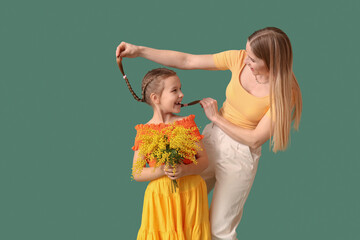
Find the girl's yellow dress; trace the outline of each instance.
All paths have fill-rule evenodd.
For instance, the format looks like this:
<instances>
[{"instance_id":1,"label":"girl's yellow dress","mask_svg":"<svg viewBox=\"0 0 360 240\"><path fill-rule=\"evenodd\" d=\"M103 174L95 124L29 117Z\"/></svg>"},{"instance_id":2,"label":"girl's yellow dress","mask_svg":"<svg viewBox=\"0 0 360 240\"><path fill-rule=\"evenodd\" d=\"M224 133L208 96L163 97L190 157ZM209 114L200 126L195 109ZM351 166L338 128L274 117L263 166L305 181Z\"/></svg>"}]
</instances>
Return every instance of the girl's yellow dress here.
<instances>
[{"instance_id":1,"label":"girl's yellow dress","mask_svg":"<svg viewBox=\"0 0 360 240\"><path fill-rule=\"evenodd\" d=\"M145 192L141 226L136 240L211 240L208 205L206 184L202 178L198 175L191 175L180 178L177 180L179 188L173 191L172 186L172 180L165 176L158 179L154 180L149 183ZM196 126L193 114L174 123L190 128ZM145 125L138 125L134 128L139 132L140 128L151 128L156 130L160 130L168 125L166 124L147 124ZM197 128L193 133L201 140L203 137ZM137 140L137 136L133 150L138 150L139 146L141 142ZM154 166L150 161L149 166Z\"/></svg>"}]
</instances>

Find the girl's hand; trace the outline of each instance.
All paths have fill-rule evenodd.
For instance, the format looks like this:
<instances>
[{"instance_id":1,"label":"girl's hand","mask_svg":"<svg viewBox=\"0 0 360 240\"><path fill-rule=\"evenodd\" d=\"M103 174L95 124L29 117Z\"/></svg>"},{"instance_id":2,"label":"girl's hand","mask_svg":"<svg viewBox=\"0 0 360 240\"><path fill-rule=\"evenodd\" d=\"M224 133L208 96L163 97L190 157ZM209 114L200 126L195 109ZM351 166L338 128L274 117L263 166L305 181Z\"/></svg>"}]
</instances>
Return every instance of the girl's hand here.
<instances>
[{"instance_id":1,"label":"girl's hand","mask_svg":"<svg viewBox=\"0 0 360 240\"><path fill-rule=\"evenodd\" d=\"M121 58L123 57L134 58L139 56L139 46L138 46L124 42L121 42L118 46L116 50L116 57L120 57Z\"/></svg>"},{"instance_id":2,"label":"girl's hand","mask_svg":"<svg viewBox=\"0 0 360 240\"><path fill-rule=\"evenodd\" d=\"M186 166L187 165L181 164L176 165L174 168L170 166L168 167L164 167L164 171L165 175L169 177L171 180L175 180L182 177L186 175L186 169L185 171ZM175 173L174 171L175 168Z\"/></svg>"},{"instance_id":3,"label":"girl's hand","mask_svg":"<svg viewBox=\"0 0 360 240\"><path fill-rule=\"evenodd\" d=\"M207 117L210 121L214 122L219 115L217 102L215 99L209 98L204 98L204 99L200 101L200 104L204 110L205 113Z\"/></svg>"}]
</instances>

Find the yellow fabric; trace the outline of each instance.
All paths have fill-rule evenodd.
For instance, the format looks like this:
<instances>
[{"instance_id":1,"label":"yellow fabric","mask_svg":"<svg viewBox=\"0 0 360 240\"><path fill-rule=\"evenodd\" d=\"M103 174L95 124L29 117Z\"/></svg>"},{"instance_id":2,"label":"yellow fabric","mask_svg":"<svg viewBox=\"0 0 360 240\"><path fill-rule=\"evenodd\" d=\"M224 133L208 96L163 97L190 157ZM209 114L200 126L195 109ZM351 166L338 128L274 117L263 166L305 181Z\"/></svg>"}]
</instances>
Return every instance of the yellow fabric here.
<instances>
[{"instance_id":1,"label":"yellow fabric","mask_svg":"<svg viewBox=\"0 0 360 240\"><path fill-rule=\"evenodd\" d=\"M229 70L232 72L232 76L226 90L226 99L220 111L220 113L224 118L237 125L249 129L254 129L265 114L267 114L270 118L270 113L269 109L270 105L270 100L269 96L263 97L257 97L252 95L243 88L240 82L240 74L245 65L244 60L246 56L245 50L231 50L212 55L216 66L220 70Z\"/></svg>"},{"instance_id":2,"label":"yellow fabric","mask_svg":"<svg viewBox=\"0 0 360 240\"><path fill-rule=\"evenodd\" d=\"M146 190L144 199L142 221L140 229L138 233L137 240L211 240L206 184L202 178L198 175L192 175L183 177L177 180L179 188L174 193L172 189L172 180L165 176L150 182Z\"/></svg>"}]
</instances>

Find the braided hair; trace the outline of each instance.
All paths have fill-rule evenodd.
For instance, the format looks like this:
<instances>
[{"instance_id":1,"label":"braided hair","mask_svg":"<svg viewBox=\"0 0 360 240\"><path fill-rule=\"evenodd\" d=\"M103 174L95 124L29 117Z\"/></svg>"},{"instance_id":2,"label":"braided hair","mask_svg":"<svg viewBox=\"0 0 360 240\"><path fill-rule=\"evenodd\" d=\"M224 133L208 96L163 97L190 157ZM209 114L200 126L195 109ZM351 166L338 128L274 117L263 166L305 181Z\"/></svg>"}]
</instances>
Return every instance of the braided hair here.
<instances>
[{"instance_id":1,"label":"braided hair","mask_svg":"<svg viewBox=\"0 0 360 240\"><path fill-rule=\"evenodd\" d=\"M174 71L166 68L158 68L150 71L145 75L142 81L142 98L139 98L133 90L126 76L124 78L131 94L133 95L134 99L140 102L144 102L150 105L152 105L152 103L150 97L151 93L159 94L160 95L164 88L163 80L171 76L175 76L177 74Z\"/></svg>"}]
</instances>

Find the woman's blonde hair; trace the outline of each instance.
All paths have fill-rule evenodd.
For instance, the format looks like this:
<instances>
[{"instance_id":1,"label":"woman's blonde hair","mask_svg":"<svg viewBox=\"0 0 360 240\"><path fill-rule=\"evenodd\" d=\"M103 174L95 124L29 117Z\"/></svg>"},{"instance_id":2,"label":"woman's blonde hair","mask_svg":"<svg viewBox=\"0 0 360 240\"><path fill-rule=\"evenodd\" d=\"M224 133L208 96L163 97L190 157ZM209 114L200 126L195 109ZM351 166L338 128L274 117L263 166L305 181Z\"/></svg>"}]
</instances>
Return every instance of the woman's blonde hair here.
<instances>
[{"instance_id":1,"label":"woman's blonde hair","mask_svg":"<svg viewBox=\"0 0 360 240\"><path fill-rule=\"evenodd\" d=\"M298 131L302 109L302 98L299 86L293 71L293 55L290 41L287 35L280 29L273 27L268 27L257 31L250 35L248 39L253 53L259 58L264 60L269 71L270 89L270 107L271 119L275 119L275 124L273 134L269 144L274 152L286 149L290 139L291 123L294 120L294 128Z\"/></svg>"}]
</instances>

